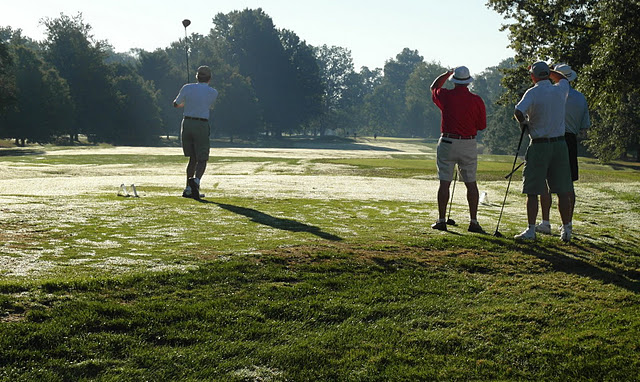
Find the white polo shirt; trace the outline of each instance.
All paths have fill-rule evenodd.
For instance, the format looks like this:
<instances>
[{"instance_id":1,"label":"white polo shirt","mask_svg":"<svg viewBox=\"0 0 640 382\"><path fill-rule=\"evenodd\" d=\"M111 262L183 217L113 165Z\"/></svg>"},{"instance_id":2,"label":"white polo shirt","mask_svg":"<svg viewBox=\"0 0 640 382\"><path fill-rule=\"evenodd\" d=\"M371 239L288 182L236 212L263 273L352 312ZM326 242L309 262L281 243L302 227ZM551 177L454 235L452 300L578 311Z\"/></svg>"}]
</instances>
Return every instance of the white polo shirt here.
<instances>
[{"instance_id":1,"label":"white polo shirt","mask_svg":"<svg viewBox=\"0 0 640 382\"><path fill-rule=\"evenodd\" d=\"M176 104L180 104L184 103L184 108L183 115L186 116L198 118L209 119L210 115L209 111L217 97L218 93L216 89L212 88L206 83L190 83L183 86L174 101Z\"/></svg>"},{"instance_id":2,"label":"white polo shirt","mask_svg":"<svg viewBox=\"0 0 640 382\"><path fill-rule=\"evenodd\" d=\"M561 79L557 84L552 84L550 80L545 80L539 81L531 88L527 90L520 101L515 108L524 114L529 123L529 127L528 132L531 139L564 136L565 132L565 109L566 101L570 88L569 82L565 79Z\"/></svg>"},{"instance_id":3,"label":"white polo shirt","mask_svg":"<svg viewBox=\"0 0 640 382\"><path fill-rule=\"evenodd\" d=\"M566 108L565 125L567 133L579 134L581 130L589 128L590 124L590 118L586 99L583 94L571 87L566 103Z\"/></svg>"}]
</instances>

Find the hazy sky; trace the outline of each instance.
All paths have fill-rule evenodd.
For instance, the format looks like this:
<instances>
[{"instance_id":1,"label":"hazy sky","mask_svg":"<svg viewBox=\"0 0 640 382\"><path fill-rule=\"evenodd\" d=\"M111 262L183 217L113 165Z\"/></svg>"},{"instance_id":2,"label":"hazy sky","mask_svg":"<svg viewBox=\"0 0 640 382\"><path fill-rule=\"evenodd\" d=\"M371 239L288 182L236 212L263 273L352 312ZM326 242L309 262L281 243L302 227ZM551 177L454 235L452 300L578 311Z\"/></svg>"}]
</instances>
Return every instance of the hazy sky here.
<instances>
[{"instance_id":1,"label":"hazy sky","mask_svg":"<svg viewBox=\"0 0 640 382\"><path fill-rule=\"evenodd\" d=\"M39 40L44 39L44 27L38 23L42 17L56 18L62 13L72 16L81 11L85 23L91 24L94 38L107 41L119 52L126 52L132 48L141 48L148 51L166 47L172 42L184 37L184 29L180 21L187 18L193 22L186 31L206 35L213 26L211 19L217 14L248 8L262 8L273 20L277 28L289 29L312 45L340 46L351 50L356 70L365 65L371 69L384 66L386 60L393 58L406 47L417 50L428 61L436 61L447 67L466 65L475 74L513 55L513 51L509 49L507 32L499 32L501 24L505 23L501 16L485 7L485 0L240 0L214 1L122 0L31 0L25 3L11 2L5 5L0 13L0 25L23 29L23 35Z\"/></svg>"}]
</instances>

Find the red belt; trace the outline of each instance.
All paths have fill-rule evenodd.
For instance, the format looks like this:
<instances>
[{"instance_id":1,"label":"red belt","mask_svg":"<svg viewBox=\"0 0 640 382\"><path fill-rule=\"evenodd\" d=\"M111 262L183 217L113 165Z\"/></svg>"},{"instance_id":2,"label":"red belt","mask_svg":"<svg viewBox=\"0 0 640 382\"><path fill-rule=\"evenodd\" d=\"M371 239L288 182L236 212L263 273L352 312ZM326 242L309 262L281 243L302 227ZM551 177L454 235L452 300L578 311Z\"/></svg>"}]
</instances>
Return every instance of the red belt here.
<instances>
[{"instance_id":1,"label":"red belt","mask_svg":"<svg viewBox=\"0 0 640 382\"><path fill-rule=\"evenodd\" d=\"M462 136L457 134L443 133L442 132L441 137L442 137L454 139L475 139L476 136Z\"/></svg>"}]
</instances>

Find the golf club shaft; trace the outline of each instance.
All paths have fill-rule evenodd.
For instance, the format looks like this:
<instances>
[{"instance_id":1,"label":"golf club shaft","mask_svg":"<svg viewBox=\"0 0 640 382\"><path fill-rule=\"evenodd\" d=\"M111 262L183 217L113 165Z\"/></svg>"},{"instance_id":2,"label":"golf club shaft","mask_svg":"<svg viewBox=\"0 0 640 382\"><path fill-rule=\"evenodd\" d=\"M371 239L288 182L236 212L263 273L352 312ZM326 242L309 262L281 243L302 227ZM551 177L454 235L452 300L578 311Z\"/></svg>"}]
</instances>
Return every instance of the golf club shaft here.
<instances>
[{"instance_id":1,"label":"golf club shaft","mask_svg":"<svg viewBox=\"0 0 640 382\"><path fill-rule=\"evenodd\" d=\"M455 174L453 186L450 200L449 211L447 219L448 221L450 218L451 212L453 199L455 191L456 184L458 176L457 170L455 166L454 165L454 170Z\"/></svg>"},{"instance_id":2,"label":"golf club shaft","mask_svg":"<svg viewBox=\"0 0 640 382\"><path fill-rule=\"evenodd\" d=\"M511 177L518 169L523 166L525 162L523 162L521 163L507 175L506 174L505 179L507 179Z\"/></svg>"},{"instance_id":3,"label":"golf club shaft","mask_svg":"<svg viewBox=\"0 0 640 382\"><path fill-rule=\"evenodd\" d=\"M186 83L189 83L189 60L188 47L188 43L187 28L185 25L185 46L186 66Z\"/></svg>"},{"instance_id":4,"label":"golf club shaft","mask_svg":"<svg viewBox=\"0 0 640 382\"><path fill-rule=\"evenodd\" d=\"M512 176L508 176L509 179L507 187L502 205L499 217L494 235L498 234L499 232L499 227L504 208L508 194L509 189L512 177ZM515 172L515 167L517 160L518 154L520 150L525 130L524 126L521 126L521 134L519 140L512 167L511 173L510 175L514 172Z\"/></svg>"}]
</instances>

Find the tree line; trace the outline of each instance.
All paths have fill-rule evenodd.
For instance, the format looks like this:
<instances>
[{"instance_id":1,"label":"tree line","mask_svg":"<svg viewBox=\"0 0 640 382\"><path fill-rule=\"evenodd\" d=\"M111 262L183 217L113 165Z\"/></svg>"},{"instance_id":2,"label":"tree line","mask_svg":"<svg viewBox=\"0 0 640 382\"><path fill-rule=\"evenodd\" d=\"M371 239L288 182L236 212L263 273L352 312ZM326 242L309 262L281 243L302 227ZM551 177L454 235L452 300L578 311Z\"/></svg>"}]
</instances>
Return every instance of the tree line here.
<instances>
[{"instance_id":1,"label":"tree line","mask_svg":"<svg viewBox=\"0 0 640 382\"><path fill-rule=\"evenodd\" d=\"M195 69L200 65L209 65L213 70L212 85L221 93L212 113L212 125L215 136L253 140L260 136L278 138L285 134L321 135L326 134L437 138L440 130L440 113L432 102L429 87L432 81L447 69L435 61L428 61L416 51L406 47L394 57L387 60L383 68L355 68L349 49L335 46L311 46L290 30L276 28L271 18L259 8L215 14L209 35L193 34L153 51L135 50L128 53L116 53L107 41L96 41L81 14L41 20L47 32L44 41L36 42L10 27L0 28L0 137L15 139L20 145L29 142L75 142L82 133L93 142L106 142L118 145L155 145L160 137L178 134L181 114L172 107L172 100L185 81L194 81ZM532 48L525 54L515 42L521 22L510 28L514 49L519 54L479 73L471 89L483 98L487 107L488 129L479 137L491 153L510 153L516 145L519 133L512 118L514 104L526 87L526 75L523 70L535 54ZM488 2L497 11L513 18L513 9L506 0ZM609 144L594 134L592 152L605 157L598 147ZM557 56L576 66L573 56ZM597 112L602 122L611 114ZM185 49L188 53L190 67L187 74Z\"/></svg>"},{"instance_id":2,"label":"tree line","mask_svg":"<svg viewBox=\"0 0 640 382\"><path fill-rule=\"evenodd\" d=\"M488 0L487 6L511 21L502 27L509 31L511 44L516 53L514 66L504 71L503 85L506 90L501 101L507 104L519 98L530 83L526 72L528 64L538 59L559 63L569 63L578 74L578 79L572 84L578 90L584 93L588 101L592 120L592 127L585 142L591 152L603 162L625 157L634 152L636 161L640 161L640 109L637 104L640 99L640 46L640 2L636 0L528 0Z\"/></svg>"}]
</instances>

